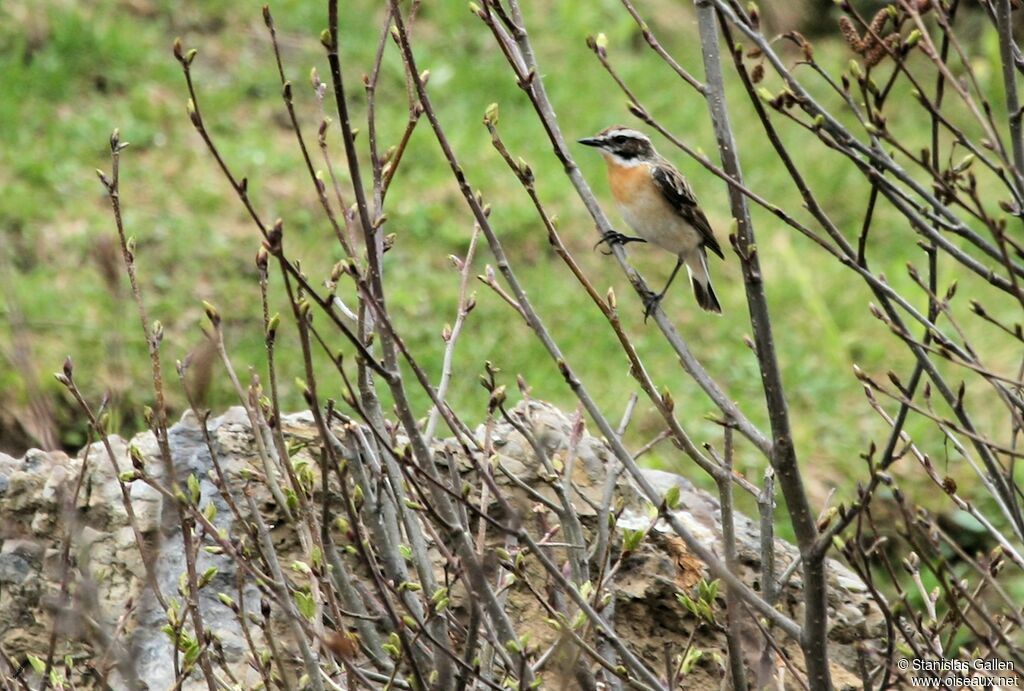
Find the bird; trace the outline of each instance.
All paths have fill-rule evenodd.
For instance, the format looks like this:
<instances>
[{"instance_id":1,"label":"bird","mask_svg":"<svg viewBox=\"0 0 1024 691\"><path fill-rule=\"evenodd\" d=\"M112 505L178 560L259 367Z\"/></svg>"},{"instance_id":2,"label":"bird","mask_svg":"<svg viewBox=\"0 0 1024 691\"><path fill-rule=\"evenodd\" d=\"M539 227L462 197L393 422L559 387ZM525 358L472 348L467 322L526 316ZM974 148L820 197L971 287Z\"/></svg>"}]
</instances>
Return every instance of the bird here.
<instances>
[{"instance_id":1,"label":"bird","mask_svg":"<svg viewBox=\"0 0 1024 691\"><path fill-rule=\"evenodd\" d=\"M580 144L598 148L605 159L610 188L621 216L639 237L631 237L613 230L605 233L598 244L626 244L632 242L649 243L677 255L677 262L664 289L659 293L645 295L645 320L651 315L667 292L681 267L686 266L697 304L705 311L721 315L722 309L712 285L707 262L708 249L724 260L724 255L706 216L684 176L666 159L657 152L648 136L637 130L623 126L610 126L594 136L578 140Z\"/></svg>"}]
</instances>

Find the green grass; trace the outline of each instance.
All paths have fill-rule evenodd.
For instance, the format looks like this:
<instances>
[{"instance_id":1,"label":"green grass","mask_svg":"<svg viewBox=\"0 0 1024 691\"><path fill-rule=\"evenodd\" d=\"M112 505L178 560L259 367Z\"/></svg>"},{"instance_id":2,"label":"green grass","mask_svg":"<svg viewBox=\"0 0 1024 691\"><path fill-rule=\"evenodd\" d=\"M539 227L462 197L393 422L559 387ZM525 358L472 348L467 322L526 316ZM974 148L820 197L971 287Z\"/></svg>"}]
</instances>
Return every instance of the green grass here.
<instances>
[{"instance_id":1,"label":"green grass","mask_svg":"<svg viewBox=\"0 0 1024 691\"><path fill-rule=\"evenodd\" d=\"M285 218L287 246L317 284L341 254L322 215L282 111L280 90L258 2L203 2L182 10L170 0L72 2L6 3L0 10L0 123L0 167L0 230L16 280L7 284L10 299L27 317L35 371L24 373L0 361L0 407L24 412L26 378L36 378L57 401L64 400L49 375L69 353L76 361L76 376L93 399L112 389L123 434L137 431L139 406L150 400L147 359L125 282L107 283L98 258L115 235L109 208L92 170L109 167L105 142L115 126L132 145L123 156L122 197L128 230L138 241L138 262L151 314L164 323L166 367L201 343L202 299L216 304L225 317L233 360L240 373L263 372L263 348L253 261L259 237L187 120L184 83L169 47L176 36L200 51L194 70L205 117L232 169L249 177L255 203L265 218ZM642 324L640 304L612 260L592 251L594 229L484 26L459 2L425 4L416 28L419 65L431 69L430 92L470 180L494 207L492 219L530 296L571 363L609 416L616 420L634 386L615 339L552 251L526 196L490 146L481 118L489 102L501 104L501 131L511 151L532 165L544 200L595 286L616 288L625 322L654 379L673 393L682 419L697 441L719 442L711 404L681 370L654 326ZM851 372L854 362L879 377L891 369L906 376L912 364L904 348L868 313L869 292L854 275L840 270L816 246L759 209L754 218L798 448L816 497L863 471L858 455L885 430ZM693 145L715 152L705 104L649 52L617 1L565 0L526 10L545 79L567 137L584 136L615 122L632 122L621 95L583 43L589 33L606 32L612 60L650 112ZM445 258L465 252L472 222L427 127L420 124L389 197L387 230L398 237L387 259L390 305L408 343L432 378L439 376L443 325L454 318L458 278ZM450 399L469 421L482 418L487 395L476 382L486 360L501 368L508 385L521 372L536 395L571 409L576 402L541 347L505 304L478 283L477 304L458 347L458 372ZM742 339L750 331L738 261L731 257L711 267L726 314L720 320L699 312L681 283L664 305L698 357L755 422L767 429L757 364ZM285 0L272 3L307 139L315 137L316 106L307 82L311 66L328 73L317 38L325 22L320 2ZM819 197L844 233L855 239L868 193L864 180L837 156L801 144L801 131L781 125ZM736 82L729 82L733 119L749 187L799 215L800 203ZM343 59L358 121L366 120L360 78L372 60L381 14L378 1L343 2ZM913 233L892 210L881 204L872 253L873 268L924 303L905 275L906 261L922 262ZM652 26L679 61L695 74L702 74L695 24L688 10L670 2L650 2ZM385 146L397 141L406 119L404 82L394 46L389 47L380 90L380 136ZM658 146L688 174L724 244L730 222L725 185L663 141ZM294 334L286 328L280 340L285 407L303 406L292 379L301 374ZM642 247L630 255L652 284L661 284L673 259ZM642 401L628 441L636 448L661 429L658 416ZM609 202L600 157L581 146L577 158L603 202ZM81 444L84 429L65 402L57 406L65 445ZM889 118L918 147L928 140L917 110L900 122L898 106ZM650 462L695 477L682 455L664 444ZM818 60L841 69L850 57L843 45L818 43ZM207 405L218 410L235 402L226 379L219 371ZM764 459L741 445L737 467L759 475ZM321 392L338 396L341 387L322 362ZM184 399L172 386L171 404L181 412ZM978 53L980 61L992 59L990 41ZM819 88L819 96L838 109L837 100ZM492 260L482 247L477 269ZM984 290L968 277L961 289ZM425 395L415 395L420 411L427 411ZM275 280L276 308L285 311ZM927 429L915 420L910 433Z\"/></svg>"}]
</instances>

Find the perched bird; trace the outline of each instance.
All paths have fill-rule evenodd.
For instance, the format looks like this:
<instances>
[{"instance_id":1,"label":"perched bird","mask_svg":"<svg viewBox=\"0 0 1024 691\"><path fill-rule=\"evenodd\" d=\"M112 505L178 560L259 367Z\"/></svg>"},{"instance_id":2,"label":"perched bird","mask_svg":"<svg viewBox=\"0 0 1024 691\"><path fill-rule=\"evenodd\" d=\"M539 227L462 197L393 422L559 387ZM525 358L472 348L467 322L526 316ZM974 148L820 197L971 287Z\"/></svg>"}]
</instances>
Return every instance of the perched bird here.
<instances>
[{"instance_id":1,"label":"perched bird","mask_svg":"<svg viewBox=\"0 0 1024 691\"><path fill-rule=\"evenodd\" d=\"M610 187L622 217L639 237L630 237L614 231L606 234L599 244L625 244L629 242L648 242L675 254L678 260L665 287L660 293L647 296L645 303L645 318L649 316L666 293L681 266L686 266L698 305L704 310L720 314L722 310L711 283L706 260L706 249L725 259L705 214L700 207L687 181L673 165L657 153L650 139L639 131L621 126L612 126L592 137L580 139L579 143L600 149L607 165Z\"/></svg>"}]
</instances>

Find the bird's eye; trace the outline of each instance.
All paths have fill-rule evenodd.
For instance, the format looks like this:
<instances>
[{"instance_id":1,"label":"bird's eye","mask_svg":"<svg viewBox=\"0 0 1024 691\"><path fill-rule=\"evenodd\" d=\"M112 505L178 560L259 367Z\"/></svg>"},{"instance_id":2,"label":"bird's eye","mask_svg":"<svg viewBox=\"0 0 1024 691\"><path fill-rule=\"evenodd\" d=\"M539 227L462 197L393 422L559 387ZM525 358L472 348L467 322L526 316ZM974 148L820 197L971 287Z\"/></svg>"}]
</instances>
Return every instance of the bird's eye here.
<instances>
[{"instance_id":1,"label":"bird's eye","mask_svg":"<svg viewBox=\"0 0 1024 691\"><path fill-rule=\"evenodd\" d=\"M622 135L617 135L612 138L614 142L618 144L622 144L626 143L627 139L628 138Z\"/></svg>"}]
</instances>

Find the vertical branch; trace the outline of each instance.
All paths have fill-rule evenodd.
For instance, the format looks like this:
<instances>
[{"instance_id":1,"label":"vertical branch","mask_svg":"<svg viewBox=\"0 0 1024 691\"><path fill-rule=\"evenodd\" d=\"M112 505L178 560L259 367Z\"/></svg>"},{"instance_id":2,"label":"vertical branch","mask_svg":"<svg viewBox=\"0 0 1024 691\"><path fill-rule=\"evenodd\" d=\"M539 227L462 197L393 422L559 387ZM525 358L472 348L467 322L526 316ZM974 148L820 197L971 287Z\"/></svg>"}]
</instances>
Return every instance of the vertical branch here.
<instances>
[{"instance_id":1,"label":"vertical branch","mask_svg":"<svg viewBox=\"0 0 1024 691\"><path fill-rule=\"evenodd\" d=\"M765 469L762 491L758 497L761 555L761 582L765 600L772 605L776 602L777 592L775 581L774 516L775 500L774 469L769 466Z\"/></svg>"},{"instance_id":2,"label":"vertical branch","mask_svg":"<svg viewBox=\"0 0 1024 691\"><path fill-rule=\"evenodd\" d=\"M1000 56L1013 157L1014 179L1018 187L1022 187L1022 176L1024 176L1024 132L1022 132L1022 109L1016 82L1015 58L1016 44L1013 37L1012 29L1011 0L996 0L995 16L1000 48Z\"/></svg>"},{"instance_id":3,"label":"vertical branch","mask_svg":"<svg viewBox=\"0 0 1024 691\"><path fill-rule=\"evenodd\" d=\"M736 547L735 520L733 506L733 491L731 479L734 453L733 438L733 429L727 425L724 429L723 459L722 464L724 472L716 481L719 494L722 535L726 565L734 574L739 571ZM726 636L732 688L742 690L748 688L747 684L740 625L741 602L730 586L726 585L725 593L726 601Z\"/></svg>"},{"instance_id":4,"label":"vertical branch","mask_svg":"<svg viewBox=\"0 0 1024 691\"><path fill-rule=\"evenodd\" d=\"M453 366L455 348L469 313L475 304L475 299L468 293L468 283L475 255L479 232L479 226L474 226L466 254L462 260L452 256L452 261L460 261L460 276L456 318L453 327L445 329L443 335L446 345L442 359L442 370L436 392L439 403L431 409L424 435L428 442L433 439L441 411L440 406L444 404L454 371Z\"/></svg>"},{"instance_id":5,"label":"vertical branch","mask_svg":"<svg viewBox=\"0 0 1024 691\"><path fill-rule=\"evenodd\" d=\"M818 531L803 484L791 433L787 404L778 363L757 247L746 198L731 185L729 194L733 215L737 222L735 249L740 258L757 355L773 438L771 460L784 496L801 553L806 555L814 546ZM718 145L723 168L730 177L741 183L742 175L726 104L720 57L717 16L714 8L707 0L697 0L696 4L705 75L706 98ZM827 654L827 596L824 565L820 562L804 559L804 582L806 606L801 642L806 660L808 676L813 688L830 689L831 685Z\"/></svg>"},{"instance_id":6,"label":"vertical branch","mask_svg":"<svg viewBox=\"0 0 1024 691\"><path fill-rule=\"evenodd\" d=\"M287 589L288 580L284 575L275 547L266 524L253 497L251 492L245 492L245 499L258 534L260 547L274 580L273 586L276 591L279 603L286 612L286 618L292 632L294 641L299 648L303 663L308 673L310 686L315 691L325 691L319 673L317 675L318 661L310 647L300 623L302 619ZM262 609L264 614L264 619L268 618L270 610L268 602ZM273 656L283 666L284 660L279 653ZM271 636L267 642L273 641ZM254 435L259 433L254 429Z\"/></svg>"},{"instance_id":7,"label":"vertical branch","mask_svg":"<svg viewBox=\"0 0 1024 691\"><path fill-rule=\"evenodd\" d=\"M135 268L134 239L129 240L125 232L120 201L120 154L128 144L120 140L119 130L114 130L110 138L112 165L110 178L100 171L98 175L108 194L125 265L129 278L142 329L147 341L155 401L155 413L153 431L159 447L166 480L176 487L177 477L168 438L167 411L165 400L160 352L160 346L163 336L163 326L158 322L150 323ZM175 504L174 508L179 521L187 572L187 598L196 640L205 643L206 635L199 603L199 583L196 568L196 554L193 544L193 523L181 510L181 505ZM197 661L202 671L209 691L216 691L216 684L206 647L202 647Z\"/></svg>"}]
</instances>

